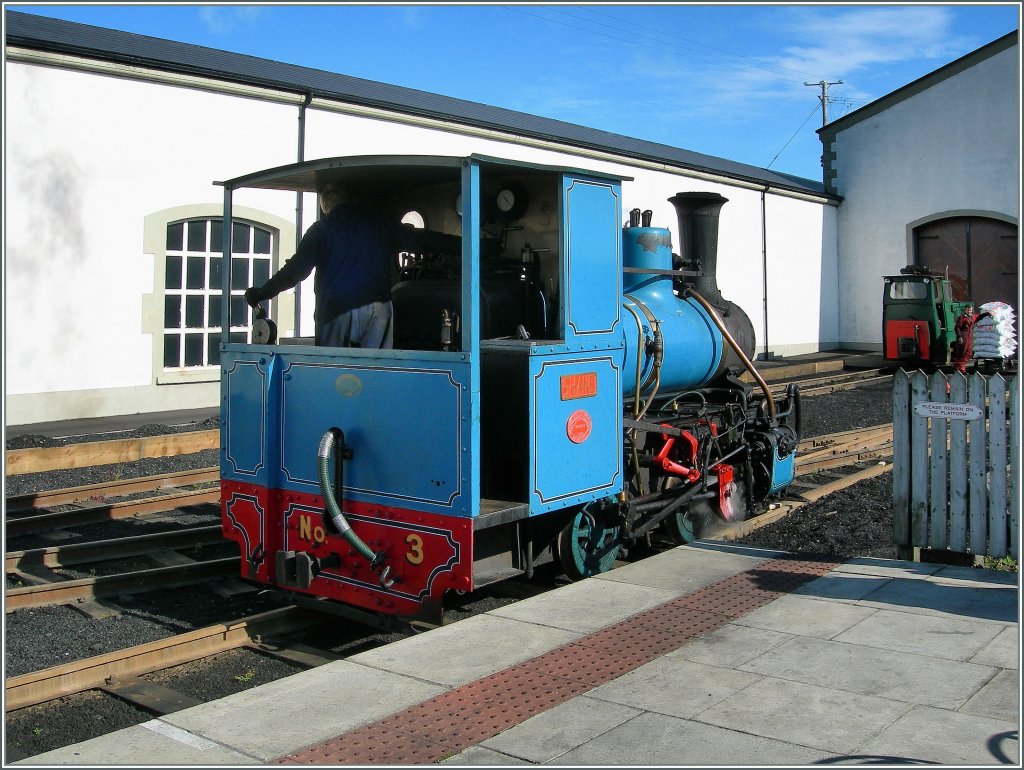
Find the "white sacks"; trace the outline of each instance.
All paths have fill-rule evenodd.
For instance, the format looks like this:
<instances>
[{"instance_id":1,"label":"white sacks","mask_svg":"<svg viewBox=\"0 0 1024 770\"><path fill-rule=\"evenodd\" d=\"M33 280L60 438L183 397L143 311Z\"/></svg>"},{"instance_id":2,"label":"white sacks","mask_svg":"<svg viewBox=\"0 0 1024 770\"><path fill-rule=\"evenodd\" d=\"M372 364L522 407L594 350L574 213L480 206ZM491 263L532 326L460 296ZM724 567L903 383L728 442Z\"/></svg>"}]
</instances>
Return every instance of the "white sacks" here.
<instances>
[{"instance_id":1,"label":"white sacks","mask_svg":"<svg viewBox=\"0 0 1024 770\"><path fill-rule=\"evenodd\" d=\"M986 312L990 315L980 319L974 326L972 357L977 358L1009 358L1014 356L1017 348L1016 336L1014 330L1015 314L1013 308L1004 302L994 301L978 306L978 312L982 313Z\"/></svg>"}]
</instances>

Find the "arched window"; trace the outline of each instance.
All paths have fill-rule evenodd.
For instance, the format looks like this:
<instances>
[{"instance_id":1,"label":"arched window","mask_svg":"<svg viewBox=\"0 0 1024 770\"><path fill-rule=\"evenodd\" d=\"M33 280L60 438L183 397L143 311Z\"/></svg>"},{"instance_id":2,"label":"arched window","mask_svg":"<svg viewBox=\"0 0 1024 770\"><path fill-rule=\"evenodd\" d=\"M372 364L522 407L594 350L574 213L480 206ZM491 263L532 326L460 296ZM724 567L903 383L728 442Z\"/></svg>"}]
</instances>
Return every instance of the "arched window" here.
<instances>
[{"instance_id":1,"label":"arched window","mask_svg":"<svg viewBox=\"0 0 1024 770\"><path fill-rule=\"evenodd\" d=\"M143 330L153 336L152 360L155 382L159 385L216 381L219 377L221 322L224 280L230 281L229 319L231 341L249 342L252 312L244 300L244 291L250 286L265 282L283 258L289 254L295 237L294 224L267 212L240 206L234 207L231 265L224 267L222 251L223 225L222 206L215 204L191 204L155 212L147 216L144 223L144 252L153 255L153 293L143 297ZM284 310L283 326L290 330L293 305L289 298ZM275 302L276 306L285 301L283 294Z\"/></svg>"},{"instance_id":2,"label":"arched window","mask_svg":"<svg viewBox=\"0 0 1024 770\"><path fill-rule=\"evenodd\" d=\"M250 342L251 311L244 299L244 291L250 286L263 284L270 277L274 235L269 229L237 220L233 223L231 264L229 271L224 271L222 251L223 219L199 218L168 223L166 233L163 350L163 365L165 370L193 367L218 366L224 275L229 272L231 294L229 311L230 339L236 342Z\"/></svg>"}]
</instances>

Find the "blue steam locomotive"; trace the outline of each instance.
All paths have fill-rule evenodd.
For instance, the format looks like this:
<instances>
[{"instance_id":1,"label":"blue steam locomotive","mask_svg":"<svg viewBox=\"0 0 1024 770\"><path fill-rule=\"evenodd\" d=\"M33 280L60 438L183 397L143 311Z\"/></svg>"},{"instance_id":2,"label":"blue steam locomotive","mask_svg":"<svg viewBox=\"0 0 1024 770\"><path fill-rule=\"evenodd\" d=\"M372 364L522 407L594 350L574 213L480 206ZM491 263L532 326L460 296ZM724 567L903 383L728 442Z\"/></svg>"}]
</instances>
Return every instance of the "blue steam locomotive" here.
<instances>
[{"instance_id":1,"label":"blue steam locomotive","mask_svg":"<svg viewBox=\"0 0 1024 770\"><path fill-rule=\"evenodd\" d=\"M468 592L555 560L574 579L607 571L623 550L648 541L657 527L678 544L701 538L721 524L756 514L792 481L799 433L799 395L794 385L776 399L751 363L755 335L747 315L717 290L716 267L718 219L725 198L705 192L674 195L680 254L673 254L670 229L651 226L652 212L633 209L623 227L620 176L474 155L468 157L378 156L329 158L270 169L219 183L225 187L225 259L229 259L233 194L247 188L315 192L334 180L395 216L459 238L433 239L452 248L395 254L394 350L317 347L301 336L277 340L274 326L258 318L246 342L224 335L221 347L221 480L223 532L240 546L242 577L286 592L291 600L379 625L399 620L439 623L446 591ZM224 315L246 287L225 285ZM756 385L740 379L749 370Z\"/></svg>"}]
</instances>

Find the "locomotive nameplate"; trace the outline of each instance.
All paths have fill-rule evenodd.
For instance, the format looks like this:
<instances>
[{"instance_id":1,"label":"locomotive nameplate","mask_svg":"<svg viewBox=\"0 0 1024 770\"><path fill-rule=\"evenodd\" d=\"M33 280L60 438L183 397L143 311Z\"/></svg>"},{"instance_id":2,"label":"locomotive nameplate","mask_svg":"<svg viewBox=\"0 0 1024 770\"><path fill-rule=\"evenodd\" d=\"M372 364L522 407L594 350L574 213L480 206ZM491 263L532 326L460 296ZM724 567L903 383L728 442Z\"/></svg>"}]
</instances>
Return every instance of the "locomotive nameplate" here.
<instances>
[{"instance_id":1,"label":"locomotive nameplate","mask_svg":"<svg viewBox=\"0 0 1024 770\"><path fill-rule=\"evenodd\" d=\"M586 372L560 376L560 393L562 401L591 397L597 395L597 372Z\"/></svg>"}]
</instances>

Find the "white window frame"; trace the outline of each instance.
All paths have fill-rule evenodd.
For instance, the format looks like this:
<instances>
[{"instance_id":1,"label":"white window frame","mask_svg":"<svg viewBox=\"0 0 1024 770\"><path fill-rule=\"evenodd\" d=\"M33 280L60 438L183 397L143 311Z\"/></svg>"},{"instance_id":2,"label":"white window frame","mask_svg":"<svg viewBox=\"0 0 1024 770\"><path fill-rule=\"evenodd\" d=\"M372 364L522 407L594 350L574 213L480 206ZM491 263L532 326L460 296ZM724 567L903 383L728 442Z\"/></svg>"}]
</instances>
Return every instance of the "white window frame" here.
<instances>
[{"instance_id":1,"label":"white window frame","mask_svg":"<svg viewBox=\"0 0 1024 770\"><path fill-rule=\"evenodd\" d=\"M147 216L144 225L145 251L153 256L153 273L154 294L144 297L143 329L152 339L152 367L156 384L163 385L218 381L220 374L219 364L209 365L206 347L207 334L214 333L220 337L219 315L214 325L209 325L209 296L222 296L222 289L211 289L209 285L210 257L222 257L220 244L209 244L211 227L206 226L206 251L189 251L187 223L191 221L223 220L223 208L215 204L196 204L166 209ZM253 254L254 238L250 238L249 251L245 254L232 254L232 260L246 256L249 261L249 285L252 285L252 259L269 256L271 276L281 263L281 245L294 243L294 224L266 212L235 206L233 210L234 222L260 228L270 233L270 251L268 255ZM204 339L203 365L164 367L164 334L180 333L182 347L179 353L179 363L183 365L185 334L202 334ZM204 258L204 286L200 289L187 289L187 256L200 256ZM203 296L203 326L186 327L186 303L189 296ZM165 299L169 294L182 296L180 327L165 327ZM182 257L182 284L180 288L166 288L167 256ZM167 250L167 227L180 222L184 223L182 250ZM233 325L230 331L249 334L252 310L245 306L245 325ZM222 280L230 280L232 266L222 267ZM242 297L246 286L231 289L232 297Z\"/></svg>"}]
</instances>

